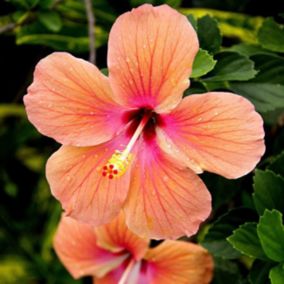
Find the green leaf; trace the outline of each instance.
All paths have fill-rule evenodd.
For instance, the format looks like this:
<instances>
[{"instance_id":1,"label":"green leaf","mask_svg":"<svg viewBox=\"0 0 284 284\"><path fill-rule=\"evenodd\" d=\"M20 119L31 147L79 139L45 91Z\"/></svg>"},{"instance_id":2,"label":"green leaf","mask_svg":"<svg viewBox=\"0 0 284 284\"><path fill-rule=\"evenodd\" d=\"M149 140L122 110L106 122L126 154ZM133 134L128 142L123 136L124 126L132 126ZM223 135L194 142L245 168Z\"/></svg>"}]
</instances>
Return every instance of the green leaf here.
<instances>
[{"instance_id":1,"label":"green leaf","mask_svg":"<svg viewBox=\"0 0 284 284\"><path fill-rule=\"evenodd\" d=\"M69 51L76 53L88 52L89 48L89 39L87 35L87 29L86 25L76 24L69 22L65 22L60 32L55 34L51 33L44 27L38 23L33 23L20 28L17 30L16 39L16 43L20 45L23 44L38 44L51 47L56 50L60 50ZM107 42L107 32L96 26L95 32L96 36L96 47L99 47ZM76 37L73 35L76 34Z\"/></svg>"},{"instance_id":2,"label":"green leaf","mask_svg":"<svg viewBox=\"0 0 284 284\"><path fill-rule=\"evenodd\" d=\"M212 90L217 89L228 89L233 92L241 95L249 99L255 106L258 111L263 113L283 108L284 106L284 59L276 54L267 53L265 54L257 54L251 55L250 59L246 59L253 61L255 65L254 69L258 70L257 76L246 82L225 82L211 82L210 79L206 80L207 88ZM214 72L218 71L219 61L213 71L206 76L214 76ZM228 68L230 63L226 63ZM217 55L215 59L218 59Z\"/></svg>"},{"instance_id":3,"label":"green leaf","mask_svg":"<svg viewBox=\"0 0 284 284\"><path fill-rule=\"evenodd\" d=\"M272 53L265 49L264 49L258 45L245 43L239 43L241 44L234 45L224 50L229 51L237 52L242 55L249 57L253 55L260 54L272 54Z\"/></svg>"},{"instance_id":4,"label":"green leaf","mask_svg":"<svg viewBox=\"0 0 284 284\"><path fill-rule=\"evenodd\" d=\"M268 167L269 170L271 170L277 174L279 174L283 176L284 178L284 166L283 168L284 162L284 150L282 153L275 157L271 163ZM283 211L282 213L284 213Z\"/></svg>"},{"instance_id":5,"label":"green leaf","mask_svg":"<svg viewBox=\"0 0 284 284\"><path fill-rule=\"evenodd\" d=\"M254 68L254 62L245 56L238 53L232 52L223 52L216 55L215 58L217 61L215 67L203 80L210 82L219 81L245 81L255 77L254 76L258 73Z\"/></svg>"},{"instance_id":6,"label":"green leaf","mask_svg":"<svg viewBox=\"0 0 284 284\"><path fill-rule=\"evenodd\" d=\"M59 14L57 12L51 11L48 11L44 12L39 12L38 15L39 21L49 30L53 32L59 32L62 27L62 21Z\"/></svg>"},{"instance_id":7,"label":"green leaf","mask_svg":"<svg viewBox=\"0 0 284 284\"><path fill-rule=\"evenodd\" d=\"M249 282L252 284L266 284L269 282L268 275L271 268L274 264L275 263L270 262L266 262L259 260L255 260L250 271L249 276Z\"/></svg>"},{"instance_id":8,"label":"green leaf","mask_svg":"<svg viewBox=\"0 0 284 284\"><path fill-rule=\"evenodd\" d=\"M46 225L45 226L45 231L42 240L42 246L41 255L44 260L48 261L52 259L52 255L53 239L56 229L57 229L61 214L61 208L59 204L55 203L53 209L52 207L51 215Z\"/></svg>"},{"instance_id":9,"label":"green leaf","mask_svg":"<svg viewBox=\"0 0 284 284\"><path fill-rule=\"evenodd\" d=\"M202 244L213 256L218 257L225 259L236 259L240 257L241 255L241 253L234 249L225 239L223 240L219 239L219 240L204 241Z\"/></svg>"},{"instance_id":10,"label":"green leaf","mask_svg":"<svg viewBox=\"0 0 284 284\"><path fill-rule=\"evenodd\" d=\"M8 256L3 259L1 259L0 264L0 283L10 284L21 283L28 277L28 263L23 259L17 256Z\"/></svg>"},{"instance_id":11,"label":"green leaf","mask_svg":"<svg viewBox=\"0 0 284 284\"><path fill-rule=\"evenodd\" d=\"M267 18L263 23L258 32L258 38L259 42L264 48L277 52L284 52L284 26L282 25L277 24L272 18Z\"/></svg>"},{"instance_id":12,"label":"green leaf","mask_svg":"<svg viewBox=\"0 0 284 284\"><path fill-rule=\"evenodd\" d=\"M228 241L232 246L243 254L247 255L247 256L260 259L267 260L267 257L263 251L259 239L257 235L257 223L246 223L242 225L238 228L239 229L234 230L232 235L226 239L228 240Z\"/></svg>"},{"instance_id":13,"label":"green leaf","mask_svg":"<svg viewBox=\"0 0 284 284\"><path fill-rule=\"evenodd\" d=\"M10 2L14 5L19 8L30 9L34 8L38 3L41 0L10 0Z\"/></svg>"},{"instance_id":14,"label":"green leaf","mask_svg":"<svg viewBox=\"0 0 284 284\"><path fill-rule=\"evenodd\" d=\"M227 283L234 284L240 284L240 272L238 267L236 263L232 261L221 259L223 258L216 258L215 256L214 261L214 278L212 284L229 284Z\"/></svg>"},{"instance_id":15,"label":"green leaf","mask_svg":"<svg viewBox=\"0 0 284 284\"><path fill-rule=\"evenodd\" d=\"M155 5L157 5L166 4L172 7L177 8L181 5L182 0L130 0L131 5L134 6L138 6L143 4L148 3Z\"/></svg>"},{"instance_id":16,"label":"green leaf","mask_svg":"<svg viewBox=\"0 0 284 284\"><path fill-rule=\"evenodd\" d=\"M221 33L224 37L230 37L234 39L238 39L244 42L251 43L257 43L256 32L263 22L264 18L262 17L254 17L244 14L234 12L217 10L205 8L183 8L178 10L186 15L191 14L198 18L208 15L217 19L218 23Z\"/></svg>"},{"instance_id":17,"label":"green leaf","mask_svg":"<svg viewBox=\"0 0 284 284\"><path fill-rule=\"evenodd\" d=\"M282 222L282 215L279 211L275 210L269 211L265 209L264 215L260 217L259 223L257 227L257 233L261 243L263 249L266 255L272 260L279 262L284 261L284 228Z\"/></svg>"},{"instance_id":18,"label":"green leaf","mask_svg":"<svg viewBox=\"0 0 284 284\"><path fill-rule=\"evenodd\" d=\"M202 83L203 82L195 81L191 81L190 87L185 91L184 96L185 97L192 94L202 94L207 92L208 91Z\"/></svg>"},{"instance_id":19,"label":"green leaf","mask_svg":"<svg viewBox=\"0 0 284 284\"><path fill-rule=\"evenodd\" d=\"M37 151L37 149L31 147L21 146L16 153L16 157L20 160L21 160L24 165L29 169L35 172L39 172L40 173L44 167L45 161L46 163L46 158L44 155L40 155L39 151Z\"/></svg>"},{"instance_id":20,"label":"green leaf","mask_svg":"<svg viewBox=\"0 0 284 284\"><path fill-rule=\"evenodd\" d=\"M69 1L59 2L56 5L56 10L61 14L62 18L74 21L86 22L86 9L83 1L73 1L67 0Z\"/></svg>"},{"instance_id":21,"label":"green leaf","mask_svg":"<svg viewBox=\"0 0 284 284\"><path fill-rule=\"evenodd\" d=\"M263 82L269 83L280 84L284 85L284 58L279 56L275 54L257 54L250 57L252 61L253 60L255 64L255 69L259 71L257 75L254 79L250 80L254 82L265 83Z\"/></svg>"},{"instance_id":22,"label":"green leaf","mask_svg":"<svg viewBox=\"0 0 284 284\"><path fill-rule=\"evenodd\" d=\"M86 18L86 9L83 1L73 0L68 0L66 1L57 1L56 5L56 9L62 16L62 18L78 22L86 23L87 19ZM96 27L101 25L105 28L110 28L116 18L116 13L112 6L109 5L108 1L102 0L93 1L93 6L96 19Z\"/></svg>"},{"instance_id":23,"label":"green leaf","mask_svg":"<svg viewBox=\"0 0 284 284\"><path fill-rule=\"evenodd\" d=\"M183 0L167 0L163 1L164 3L172 7L177 8L181 5L182 1Z\"/></svg>"},{"instance_id":24,"label":"green leaf","mask_svg":"<svg viewBox=\"0 0 284 284\"><path fill-rule=\"evenodd\" d=\"M260 170L256 170L254 178L254 187L253 200L256 208L259 214L262 215L266 209L270 210L275 209L279 210L280 212L284 213L284 179L280 176L277 175L273 172L268 170L264 171Z\"/></svg>"},{"instance_id":25,"label":"green leaf","mask_svg":"<svg viewBox=\"0 0 284 284\"><path fill-rule=\"evenodd\" d=\"M197 30L197 21L194 17L194 16L190 14L186 16L188 17L187 18L188 20L191 24L195 30L196 32Z\"/></svg>"},{"instance_id":26,"label":"green leaf","mask_svg":"<svg viewBox=\"0 0 284 284\"><path fill-rule=\"evenodd\" d=\"M11 14L5 15L4 16L0 16L0 30L5 27L9 25L13 25L14 23L14 17L15 13Z\"/></svg>"},{"instance_id":27,"label":"green leaf","mask_svg":"<svg viewBox=\"0 0 284 284\"><path fill-rule=\"evenodd\" d=\"M26 116L26 113L24 108L23 105L13 104L5 104L1 103L0 106L0 119L11 116L15 116L24 117Z\"/></svg>"},{"instance_id":28,"label":"green leaf","mask_svg":"<svg viewBox=\"0 0 284 284\"><path fill-rule=\"evenodd\" d=\"M130 0L130 3L132 7L140 6L141 5L146 3L153 4L155 3L155 0Z\"/></svg>"},{"instance_id":29,"label":"green leaf","mask_svg":"<svg viewBox=\"0 0 284 284\"><path fill-rule=\"evenodd\" d=\"M219 28L218 29L218 24L216 20L207 15L197 20L199 21L198 22L198 30L197 30L200 46L201 48L210 51L208 52L216 53L220 48L222 39Z\"/></svg>"},{"instance_id":30,"label":"green leaf","mask_svg":"<svg viewBox=\"0 0 284 284\"><path fill-rule=\"evenodd\" d=\"M40 7L46 9L50 8L55 4L57 0L40 0L42 1L38 1L40 2L38 3Z\"/></svg>"},{"instance_id":31,"label":"green leaf","mask_svg":"<svg viewBox=\"0 0 284 284\"><path fill-rule=\"evenodd\" d=\"M109 74L109 72L108 68L103 68L99 70L106 76L110 75Z\"/></svg>"},{"instance_id":32,"label":"green leaf","mask_svg":"<svg viewBox=\"0 0 284 284\"><path fill-rule=\"evenodd\" d=\"M240 252L234 249L226 239L228 237L233 233L231 232L242 224L243 224L244 220L251 221L256 221L257 217L254 211L250 209L243 208L239 209L234 209L225 214L217 219L217 220L212 226L209 230L202 243L202 245L208 249L215 257L220 257L226 259L233 259L237 258L241 256Z\"/></svg>"},{"instance_id":33,"label":"green leaf","mask_svg":"<svg viewBox=\"0 0 284 284\"><path fill-rule=\"evenodd\" d=\"M274 126L278 124L282 121L282 119L284 111L284 107L280 108L278 108L271 111L265 112L262 113L262 117L266 125L270 126Z\"/></svg>"},{"instance_id":34,"label":"green leaf","mask_svg":"<svg viewBox=\"0 0 284 284\"><path fill-rule=\"evenodd\" d=\"M210 190L212 197L212 201L213 209L216 210L221 206L227 203L227 204L231 202L233 200L234 196L239 195L242 190L243 186L242 179L227 179L218 175L206 172L202 176L204 182ZM201 92L203 93L207 91L206 90ZM190 86L189 91L191 88ZM242 224L243 222L239 223Z\"/></svg>"},{"instance_id":35,"label":"green leaf","mask_svg":"<svg viewBox=\"0 0 284 284\"><path fill-rule=\"evenodd\" d=\"M228 82L228 88L235 93L239 94L245 97L251 101L259 112L265 112L275 110L276 108L280 108L284 106L284 86L279 84L265 83L258 83L249 81L249 82L240 83L234 82Z\"/></svg>"},{"instance_id":36,"label":"green leaf","mask_svg":"<svg viewBox=\"0 0 284 284\"><path fill-rule=\"evenodd\" d=\"M193 68L191 76L191 78L197 78L202 76L206 74L213 69L216 63L216 60L214 60L213 56L209 54L206 50L199 49L199 50L196 56L193 64Z\"/></svg>"},{"instance_id":37,"label":"green leaf","mask_svg":"<svg viewBox=\"0 0 284 284\"><path fill-rule=\"evenodd\" d=\"M283 264L279 264L279 265L274 267L270 270L269 277L271 281L271 284L283 284L284 280L284 266Z\"/></svg>"},{"instance_id":38,"label":"green leaf","mask_svg":"<svg viewBox=\"0 0 284 284\"><path fill-rule=\"evenodd\" d=\"M33 8L37 5L39 5L37 4L41 1L39 0L25 0L26 2L27 4L28 2L29 7L32 8Z\"/></svg>"}]
</instances>

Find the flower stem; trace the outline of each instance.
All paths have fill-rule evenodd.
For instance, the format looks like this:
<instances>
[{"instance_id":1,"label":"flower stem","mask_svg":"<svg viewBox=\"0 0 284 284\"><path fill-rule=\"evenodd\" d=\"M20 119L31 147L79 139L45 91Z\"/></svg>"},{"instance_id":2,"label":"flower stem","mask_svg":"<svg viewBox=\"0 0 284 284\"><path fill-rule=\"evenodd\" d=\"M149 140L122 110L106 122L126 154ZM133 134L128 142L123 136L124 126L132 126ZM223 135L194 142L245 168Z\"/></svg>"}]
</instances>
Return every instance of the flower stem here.
<instances>
[{"instance_id":1,"label":"flower stem","mask_svg":"<svg viewBox=\"0 0 284 284\"><path fill-rule=\"evenodd\" d=\"M88 21L88 26L89 44L89 61L94 64L95 64L96 60L95 40L95 16L93 11L92 2L91 0L85 0L85 4L87 17Z\"/></svg>"}]
</instances>

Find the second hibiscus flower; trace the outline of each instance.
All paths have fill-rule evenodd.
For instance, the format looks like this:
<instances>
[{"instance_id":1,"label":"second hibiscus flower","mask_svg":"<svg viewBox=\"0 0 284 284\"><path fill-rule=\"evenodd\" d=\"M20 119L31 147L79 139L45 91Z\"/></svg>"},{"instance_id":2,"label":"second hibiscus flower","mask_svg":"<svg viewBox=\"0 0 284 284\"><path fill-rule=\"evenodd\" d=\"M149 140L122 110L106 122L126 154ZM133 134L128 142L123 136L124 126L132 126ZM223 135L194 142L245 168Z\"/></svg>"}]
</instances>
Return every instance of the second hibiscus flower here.
<instances>
[{"instance_id":1,"label":"second hibiscus flower","mask_svg":"<svg viewBox=\"0 0 284 284\"><path fill-rule=\"evenodd\" d=\"M55 250L61 261L74 278L79 278L83 276L94 276L94 284L201 284L207 284L211 282L213 271L213 260L210 254L203 248L199 245L182 241L178 241L166 240L154 248L149 248L149 240L140 238L129 230L125 225L123 213L122 213L110 223L95 229L89 225L83 224L69 217L62 217L54 239L54 244Z\"/></svg>"},{"instance_id":2,"label":"second hibiscus flower","mask_svg":"<svg viewBox=\"0 0 284 284\"><path fill-rule=\"evenodd\" d=\"M206 219L211 211L211 197L204 184L196 174L205 170L219 174L229 178L236 178L246 174L252 170L264 152L262 119L255 111L253 105L242 97L231 93L213 92L200 95L192 95L182 99L184 90L188 88L193 61L199 47L196 33L186 18L168 6L154 7L150 5L144 5L119 17L110 31L108 55L109 78L105 77L96 67L89 63L65 53L54 53L39 62L36 68L33 81L24 100L29 119L41 133L54 138L63 145L49 160L47 166L47 177L53 194L61 203L67 214L81 221L90 223L95 226L107 223L118 215L121 209L125 212L127 226L138 235L150 238L177 238L183 235L191 236L198 230L200 223Z\"/></svg>"}]
</instances>

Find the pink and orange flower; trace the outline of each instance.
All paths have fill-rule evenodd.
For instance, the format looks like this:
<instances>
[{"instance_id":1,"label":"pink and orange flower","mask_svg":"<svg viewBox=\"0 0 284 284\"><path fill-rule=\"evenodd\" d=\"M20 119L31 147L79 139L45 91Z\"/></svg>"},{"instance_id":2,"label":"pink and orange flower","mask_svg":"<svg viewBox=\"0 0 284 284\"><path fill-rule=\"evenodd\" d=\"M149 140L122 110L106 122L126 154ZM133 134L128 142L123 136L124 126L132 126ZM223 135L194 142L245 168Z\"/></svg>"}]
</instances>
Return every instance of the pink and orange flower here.
<instances>
[{"instance_id":1,"label":"pink and orange flower","mask_svg":"<svg viewBox=\"0 0 284 284\"><path fill-rule=\"evenodd\" d=\"M207 284L211 282L213 271L213 261L211 256L205 249L198 245L182 241L176 241L168 240L163 242L154 248L149 248L149 240L143 239L134 234L126 227L123 214L121 214L110 223L101 227L95 228L90 225L78 222L70 217L62 217L54 239L54 246L57 254L64 265L74 278L79 278L83 276L94 276L94 283L99 284L172 284L176 283L181 284Z\"/></svg>"},{"instance_id":2,"label":"pink and orange flower","mask_svg":"<svg viewBox=\"0 0 284 284\"><path fill-rule=\"evenodd\" d=\"M47 177L53 195L61 202L66 214L80 221L97 226L108 223L124 210L127 226L138 235L149 238L177 238L183 235L189 236L195 233L211 211L211 197L205 185L197 175L205 170L230 178L237 178L250 172L255 166L264 152L264 140L263 121L250 102L242 97L231 93L213 92L182 98L184 90L188 88L193 62L199 47L196 33L186 18L166 5L156 7L144 5L119 17L114 24L110 33L108 51L108 63L109 77L104 76L96 67L67 53L53 53L39 62L34 73L34 80L24 99L29 119L41 133L53 138L63 145L47 162Z\"/></svg>"}]
</instances>

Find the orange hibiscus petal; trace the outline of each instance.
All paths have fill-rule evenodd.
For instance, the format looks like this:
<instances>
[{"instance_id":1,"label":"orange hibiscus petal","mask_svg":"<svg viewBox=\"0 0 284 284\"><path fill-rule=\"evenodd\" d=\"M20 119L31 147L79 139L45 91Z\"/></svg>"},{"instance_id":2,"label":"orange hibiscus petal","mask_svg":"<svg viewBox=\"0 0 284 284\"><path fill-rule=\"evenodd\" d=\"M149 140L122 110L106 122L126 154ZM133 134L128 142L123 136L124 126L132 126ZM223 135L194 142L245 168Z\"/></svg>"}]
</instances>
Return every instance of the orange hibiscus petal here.
<instances>
[{"instance_id":1,"label":"orange hibiscus petal","mask_svg":"<svg viewBox=\"0 0 284 284\"><path fill-rule=\"evenodd\" d=\"M193 61L199 47L198 41L196 33L186 17L166 5L155 7L145 4L119 17L114 24L110 32L108 56L108 62L110 83L120 102L127 106L136 107L146 106L154 108L158 111L165 111L171 109L179 103L182 97L183 92L189 85L189 77L191 72Z\"/></svg>"},{"instance_id":2,"label":"orange hibiscus petal","mask_svg":"<svg viewBox=\"0 0 284 284\"><path fill-rule=\"evenodd\" d=\"M148 278L148 282L144 283L159 284L161 283L166 284L180 283L178 284L207 284L211 281L213 273L213 260L207 250L198 245L181 241L174 241L166 240L161 244L154 248L149 250L145 258L147 262L144 273Z\"/></svg>"},{"instance_id":3,"label":"orange hibiscus petal","mask_svg":"<svg viewBox=\"0 0 284 284\"><path fill-rule=\"evenodd\" d=\"M77 278L88 275L94 275L101 277L110 271L117 267L119 267L128 256L127 254L114 254L97 246L97 241L95 232L92 226L78 222L70 217L62 217L54 238L54 247L57 254L61 261L73 277Z\"/></svg>"},{"instance_id":4,"label":"orange hibiscus petal","mask_svg":"<svg viewBox=\"0 0 284 284\"><path fill-rule=\"evenodd\" d=\"M96 229L96 233L98 241L98 243L101 247L113 252L120 252L126 250L131 253L133 258L137 260L141 259L145 254L148 248L149 240L143 239L131 232L128 228L125 223L125 217L122 211L117 218L110 223L100 227Z\"/></svg>"},{"instance_id":5,"label":"orange hibiscus petal","mask_svg":"<svg viewBox=\"0 0 284 284\"><path fill-rule=\"evenodd\" d=\"M113 137L115 132L121 127L122 123L121 114L122 108L117 105L113 100L111 91L108 80L95 66L81 59L76 58L67 53L61 52L56 52L41 60L36 67L34 75L34 80L28 90L28 94L24 97L24 101L29 120L35 125L39 132L55 139L62 144L77 146L92 146L106 141Z\"/></svg>"},{"instance_id":6,"label":"orange hibiscus petal","mask_svg":"<svg viewBox=\"0 0 284 284\"><path fill-rule=\"evenodd\" d=\"M117 216L126 198L129 187L130 173L129 169L122 177L110 179L102 175L102 168L117 148L119 150L120 139L117 140L109 142L92 147L85 147L81 148L69 146L63 146L48 160L46 172L48 181L50 185L52 193L61 203L63 208L69 216L84 222L92 223L95 226L107 223Z\"/></svg>"},{"instance_id":7,"label":"orange hibiscus petal","mask_svg":"<svg viewBox=\"0 0 284 284\"><path fill-rule=\"evenodd\" d=\"M242 97L231 93L213 92L200 95L191 95L185 98L179 106L170 114L164 116L165 126L158 131L159 144L165 151L185 162L190 167L197 172L201 172L205 170L219 174L228 178L237 178L246 174L252 170L256 165L265 151L263 123L262 119L258 113L256 113L253 105L249 101Z\"/></svg>"},{"instance_id":8,"label":"orange hibiscus petal","mask_svg":"<svg viewBox=\"0 0 284 284\"><path fill-rule=\"evenodd\" d=\"M126 215L126 225L133 231L140 236L157 239L168 238L177 238L183 235L191 235L195 234L199 227L200 223L206 219L211 211L211 197L206 187L199 177L192 171L171 158L160 150L157 145L144 143L139 149L139 153L133 167L129 193L124 208Z\"/></svg>"}]
</instances>

